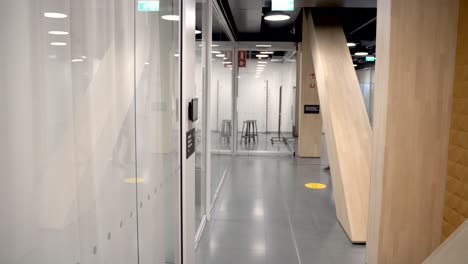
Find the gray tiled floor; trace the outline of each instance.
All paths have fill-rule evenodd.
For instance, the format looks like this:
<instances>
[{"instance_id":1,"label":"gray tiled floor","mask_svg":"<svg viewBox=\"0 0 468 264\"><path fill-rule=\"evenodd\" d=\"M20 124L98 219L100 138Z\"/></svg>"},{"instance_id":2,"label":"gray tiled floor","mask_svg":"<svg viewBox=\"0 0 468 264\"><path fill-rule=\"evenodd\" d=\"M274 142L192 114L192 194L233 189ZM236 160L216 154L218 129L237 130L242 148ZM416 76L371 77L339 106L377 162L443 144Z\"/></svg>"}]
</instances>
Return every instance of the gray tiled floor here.
<instances>
[{"instance_id":1,"label":"gray tiled floor","mask_svg":"<svg viewBox=\"0 0 468 264\"><path fill-rule=\"evenodd\" d=\"M353 263L365 263L365 246L351 244L336 218L330 175L320 159L304 159L288 157L273 157L239 156L233 159L230 172L225 182L211 220L206 227L197 251L197 264L241 264L260 263L264 264ZM329 185L325 190L311 190L304 187L306 182L320 182Z\"/></svg>"},{"instance_id":2,"label":"gray tiled floor","mask_svg":"<svg viewBox=\"0 0 468 264\"><path fill-rule=\"evenodd\" d=\"M258 133L258 137L255 141L253 140L247 141L243 139L241 140L242 133L238 132L238 139L237 148L239 152L252 152L263 151L286 152L292 152L292 147L293 143L290 141L289 145L283 142L275 142L275 144L271 144L271 138L278 136L277 132L265 133ZM224 138L224 140L220 138L220 134L217 132L212 132L211 140L212 148L222 150L230 150L232 147L232 137L229 143ZM292 137L292 133L282 133L281 136L288 138Z\"/></svg>"}]
</instances>

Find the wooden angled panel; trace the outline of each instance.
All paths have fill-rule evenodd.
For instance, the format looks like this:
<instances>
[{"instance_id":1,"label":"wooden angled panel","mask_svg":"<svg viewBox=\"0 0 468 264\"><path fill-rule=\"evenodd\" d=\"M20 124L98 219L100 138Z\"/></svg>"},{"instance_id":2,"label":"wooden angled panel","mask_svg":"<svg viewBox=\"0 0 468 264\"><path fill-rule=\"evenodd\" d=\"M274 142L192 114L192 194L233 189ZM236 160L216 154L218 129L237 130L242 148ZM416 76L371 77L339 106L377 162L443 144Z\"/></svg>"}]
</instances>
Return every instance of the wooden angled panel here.
<instances>
[{"instance_id":1,"label":"wooden angled panel","mask_svg":"<svg viewBox=\"0 0 468 264\"><path fill-rule=\"evenodd\" d=\"M332 15L320 16L314 14L309 10L304 13L303 38L307 38L312 55L321 107L331 171L337 215L340 222L352 242L366 242L367 238L368 207L370 172L371 134L370 124L356 74L342 27Z\"/></svg>"},{"instance_id":2,"label":"wooden angled panel","mask_svg":"<svg viewBox=\"0 0 468 264\"><path fill-rule=\"evenodd\" d=\"M447 159L457 32L458 0L429 0L423 1L387 0L378 2L377 29L377 50L374 117L371 170L371 185L369 219L369 237L367 247L367 264L403 264L422 263L440 243Z\"/></svg>"}]
</instances>

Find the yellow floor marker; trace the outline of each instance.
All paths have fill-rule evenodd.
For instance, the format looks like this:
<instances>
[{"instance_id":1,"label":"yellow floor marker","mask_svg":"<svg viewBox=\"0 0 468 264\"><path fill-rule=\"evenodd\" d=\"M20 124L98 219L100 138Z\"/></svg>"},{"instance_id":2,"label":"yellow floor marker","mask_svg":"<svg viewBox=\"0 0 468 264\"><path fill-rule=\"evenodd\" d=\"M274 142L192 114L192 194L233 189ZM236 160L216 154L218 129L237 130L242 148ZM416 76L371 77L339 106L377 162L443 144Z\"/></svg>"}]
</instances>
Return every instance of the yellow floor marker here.
<instances>
[{"instance_id":1,"label":"yellow floor marker","mask_svg":"<svg viewBox=\"0 0 468 264\"><path fill-rule=\"evenodd\" d=\"M324 189L328 186L327 185L320 183L306 183L305 186L306 188L313 189Z\"/></svg>"}]
</instances>

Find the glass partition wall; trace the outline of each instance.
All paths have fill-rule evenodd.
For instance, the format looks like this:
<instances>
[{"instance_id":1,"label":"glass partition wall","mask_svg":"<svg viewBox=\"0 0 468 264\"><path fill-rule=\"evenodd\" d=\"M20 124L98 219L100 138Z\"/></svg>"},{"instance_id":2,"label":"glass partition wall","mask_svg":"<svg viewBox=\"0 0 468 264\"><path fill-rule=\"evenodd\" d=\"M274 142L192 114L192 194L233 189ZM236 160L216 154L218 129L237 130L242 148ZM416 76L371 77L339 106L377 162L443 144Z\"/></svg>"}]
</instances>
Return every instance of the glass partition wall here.
<instances>
[{"instance_id":1,"label":"glass partition wall","mask_svg":"<svg viewBox=\"0 0 468 264\"><path fill-rule=\"evenodd\" d=\"M208 6L211 3L203 0L198 0L196 4L196 30L195 34L196 68L195 74L196 79L195 86L195 96L198 100L198 119L194 124L196 137L195 144L195 226L195 230L198 230L195 239L197 242L201 235L206 219L206 124L206 91L207 87L206 83L207 65L207 52L206 48L207 38L210 33L207 25L207 21L205 17L209 11Z\"/></svg>"},{"instance_id":2,"label":"glass partition wall","mask_svg":"<svg viewBox=\"0 0 468 264\"><path fill-rule=\"evenodd\" d=\"M294 147L294 140L292 133L295 120L295 107L296 67L295 58L287 51L272 50L267 48L260 48L253 50L238 51L245 54L246 58L245 67L239 67L237 103L238 116L237 120L238 136L237 144L238 154L279 154L290 155Z\"/></svg>"},{"instance_id":3,"label":"glass partition wall","mask_svg":"<svg viewBox=\"0 0 468 264\"><path fill-rule=\"evenodd\" d=\"M210 187L209 185L211 206L214 204L223 179L229 170L232 157L233 137L233 120L232 109L233 87L234 57L234 43L227 32L216 12L213 12L212 19L211 69L210 88L209 96L210 118L210 139L211 150Z\"/></svg>"},{"instance_id":4,"label":"glass partition wall","mask_svg":"<svg viewBox=\"0 0 468 264\"><path fill-rule=\"evenodd\" d=\"M4 64L0 81L0 175L5 176L0 187L0 199L6 203L0 209L2 217L0 228L0 263L93 263L97 264L180 263L180 214L179 91L179 0L160 0L156 9L155 1L111 0L29 0L29 1L0 1L0 56Z\"/></svg>"}]
</instances>

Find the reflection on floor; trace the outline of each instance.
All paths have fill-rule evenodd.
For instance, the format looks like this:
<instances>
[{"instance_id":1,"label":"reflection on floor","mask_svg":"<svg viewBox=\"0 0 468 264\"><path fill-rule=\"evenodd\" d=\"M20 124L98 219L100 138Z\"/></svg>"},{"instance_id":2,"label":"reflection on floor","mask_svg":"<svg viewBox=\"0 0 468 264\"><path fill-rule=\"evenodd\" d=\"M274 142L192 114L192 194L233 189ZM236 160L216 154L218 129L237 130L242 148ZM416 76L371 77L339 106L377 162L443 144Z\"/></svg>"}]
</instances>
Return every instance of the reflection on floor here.
<instances>
[{"instance_id":1,"label":"reflection on floor","mask_svg":"<svg viewBox=\"0 0 468 264\"><path fill-rule=\"evenodd\" d=\"M288 143L282 142L277 142L274 144L271 143L271 137L278 137L278 134L274 132L271 133L258 133L258 139L254 141L251 138L250 142L243 139L242 142L240 142L242 134L238 132L238 150L242 152L243 151L265 151L286 152L291 153L293 148L294 142L294 138L292 137L292 133L282 133L282 137L290 139ZM231 150L232 139L231 137L229 141L225 138L221 138L220 133L216 132L212 132L211 141L212 149L227 150Z\"/></svg>"},{"instance_id":2,"label":"reflection on floor","mask_svg":"<svg viewBox=\"0 0 468 264\"><path fill-rule=\"evenodd\" d=\"M197 250L197 264L237 264L266 263L270 264L347 263L365 263L365 246L351 244L336 218L330 175L326 169L327 161L318 159L305 159L286 157L236 156L232 162L232 167L225 181L211 221L207 225ZM305 189L304 184L310 182L319 182L328 185L326 189L319 190Z\"/></svg>"}]
</instances>

